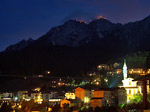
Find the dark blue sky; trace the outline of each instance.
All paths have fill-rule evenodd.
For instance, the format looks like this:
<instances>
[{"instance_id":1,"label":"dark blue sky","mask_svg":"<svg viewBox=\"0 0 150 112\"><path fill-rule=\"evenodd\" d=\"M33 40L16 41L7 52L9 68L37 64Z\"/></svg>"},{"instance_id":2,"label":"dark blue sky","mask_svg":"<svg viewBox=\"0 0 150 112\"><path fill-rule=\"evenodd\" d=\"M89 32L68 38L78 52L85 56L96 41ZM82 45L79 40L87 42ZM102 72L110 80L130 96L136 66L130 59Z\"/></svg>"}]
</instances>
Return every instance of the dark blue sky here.
<instances>
[{"instance_id":1,"label":"dark blue sky","mask_svg":"<svg viewBox=\"0 0 150 112\"><path fill-rule=\"evenodd\" d=\"M23 39L27 39L30 37L34 39L38 38L51 29L51 27L52 27L63 24L65 20L72 19L80 19L88 21L99 16L103 16L109 19L110 21L115 22L126 23L128 22L140 20L144 18L149 15L150 15L150 0L0 0L0 51L4 50L8 45L14 44L18 42Z\"/></svg>"}]
</instances>

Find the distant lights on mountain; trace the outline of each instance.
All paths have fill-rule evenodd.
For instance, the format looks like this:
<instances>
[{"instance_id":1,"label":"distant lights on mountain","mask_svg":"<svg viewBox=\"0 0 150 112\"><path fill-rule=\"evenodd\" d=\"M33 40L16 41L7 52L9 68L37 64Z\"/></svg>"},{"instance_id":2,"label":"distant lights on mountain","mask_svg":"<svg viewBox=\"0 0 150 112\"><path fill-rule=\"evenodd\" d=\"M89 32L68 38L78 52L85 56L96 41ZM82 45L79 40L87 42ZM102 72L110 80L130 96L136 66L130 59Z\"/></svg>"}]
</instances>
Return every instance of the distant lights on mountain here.
<instances>
[{"instance_id":1,"label":"distant lights on mountain","mask_svg":"<svg viewBox=\"0 0 150 112\"><path fill-rule=\"evenodd\" d=\"M75 21L82 23L83 23L87 24L88 23L83 20L81 20L75 19Z\"/></svg>"},{"instance_id":2,"label":"distant lights on mountain","mask_svg":"<svg viewBox=\"0 0 150 112\"><path fill-rule=\"evenodd\" d=\"M88 24L88 23L93 21L95 19L93 18L94 19L87 20L83 20L75 19L75 21L79 21L77 22ZM99 16L94 18L97 19L103 19L108 20L108 19L102 16Z\"/></svg>"},{"instance_id":3,"label":"distant lights on mountain","mask_svg":"<svg viewBox=\"0 0 150 112\"><path fill-rule=\"evenodd\" d=\"M97 19L106 19L106 20L108 19L102 16L98 16Z\"/></svg>"}]
</instances>

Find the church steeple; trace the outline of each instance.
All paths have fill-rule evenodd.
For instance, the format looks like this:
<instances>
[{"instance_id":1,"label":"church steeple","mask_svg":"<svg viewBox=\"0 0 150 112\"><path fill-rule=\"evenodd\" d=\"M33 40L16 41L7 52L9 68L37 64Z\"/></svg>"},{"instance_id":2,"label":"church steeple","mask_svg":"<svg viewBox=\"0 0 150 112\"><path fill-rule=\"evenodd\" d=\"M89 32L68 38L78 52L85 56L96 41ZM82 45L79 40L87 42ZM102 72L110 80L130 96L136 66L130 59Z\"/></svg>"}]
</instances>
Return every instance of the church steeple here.
<instances>
[{"instance_id":1,"label":"church steeple","mask_svg":"<svg viewBox=\"0 0 150 112\"><path fill-rule=\"evenodd\" d=\"M127 79L127 69L126 60L124 59L123 71L123 75L124 79Z\"/></svg>"}]
</instances>

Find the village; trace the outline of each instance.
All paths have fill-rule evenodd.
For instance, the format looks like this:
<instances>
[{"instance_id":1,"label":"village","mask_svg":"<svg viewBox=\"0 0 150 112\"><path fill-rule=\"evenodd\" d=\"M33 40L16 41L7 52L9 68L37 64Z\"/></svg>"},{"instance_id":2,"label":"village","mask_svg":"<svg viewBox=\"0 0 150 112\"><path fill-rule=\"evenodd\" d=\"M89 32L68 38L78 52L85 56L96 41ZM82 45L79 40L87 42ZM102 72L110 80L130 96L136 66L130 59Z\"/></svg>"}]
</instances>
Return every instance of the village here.
<instances>
[{"instance_id":1,"label":"village","mask_svg":"<svg viewBox=\"0 0 150 112\"><path fill-rule=\"evenodd\" d=\"M22 90L14 92L1 92L0 96L1 104L1 108L3 108L5 103L6 105L10 107L12 112L22 112L23 110L27 112L41 112L41 108L44 112L56 112L54 111L66 112L70 111L75 112L84 111L90 109L94 112L99 108L110 108L114 107L114 112L118 109L122 109L126 110L125 105L133 103L137 104L143 101L143 94L147 96L150 92L149 80L148 75L149 71L146 72L142 69L129 69L128 71L127 67L126 60L124 60L123 68L121 69L116 69L112 71L107 72L107 75L111 75L112 77L116 77L121 80L121 84L118 80L118 84L114 86L112 86L112 81L110 85L109 83L109 79L100 75L96 75L96 73L90 73L88 74L90 78L82 80L74 81L78 79L72 79L70 83L66 81L70 79L63 79L63 78L52 80L51 81L50 85L51 89L43 89L40 87L33 88L32 90ZM97 65L97 70L100 72L104 70L108 70L109 69L108 65L103 64L98 66ZM133 78L128 76L128 74L139 74L138 78L136 77L137 81ZM141 82L141 78L146 77L144 76L148 77L143 81L143 79ZM144 91L143 82L146 81L145 85L145 89ZM116 62L113 66L117 66ZM121 78L120 74L124 74ZM146 104L143 106L147 107L147 104L143 103ZM112 78L115 80L117 81L116 78ZM103 78L103 83L102 81ZM99 86L102 85L104 86Z\"/></svg>"}]
</instances>

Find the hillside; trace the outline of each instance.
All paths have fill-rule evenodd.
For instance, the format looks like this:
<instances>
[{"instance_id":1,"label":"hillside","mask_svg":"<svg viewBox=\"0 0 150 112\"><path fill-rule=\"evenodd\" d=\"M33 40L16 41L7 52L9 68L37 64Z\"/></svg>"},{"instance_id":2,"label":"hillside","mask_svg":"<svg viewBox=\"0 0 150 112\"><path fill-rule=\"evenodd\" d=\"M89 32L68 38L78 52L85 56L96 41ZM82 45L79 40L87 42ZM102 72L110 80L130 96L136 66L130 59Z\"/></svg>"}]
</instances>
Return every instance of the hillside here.
<instances>
[{"instance_id":1,"label":"hillside","mask_svg":"<svg viewBox=\"0 0 150 112\"><path fill-rule=\"evenodd\" d=\"M52 76L79 76L87 72L92 68L97 65L102 63L106 63L110 60L119 58L124 56L133 52L142 51L150 51L149 41L150 43L150 31L149 33L150 25L150 15L142 20L126 24L125 25L117 23L117 24L113 23L106 19L102 18L94 20L87 24L83 22L74 20L70 20L59 26L53 28L44 35L36 40L29 39L28 41L24 40L14 45L9 46L4 52L0 53L0 70L3 74L18 75L27 75L44 74L46 70L50 70Z\"/></svg>"}]
</instances>

